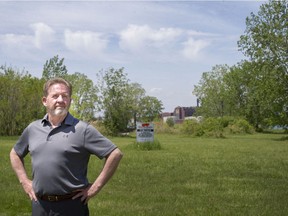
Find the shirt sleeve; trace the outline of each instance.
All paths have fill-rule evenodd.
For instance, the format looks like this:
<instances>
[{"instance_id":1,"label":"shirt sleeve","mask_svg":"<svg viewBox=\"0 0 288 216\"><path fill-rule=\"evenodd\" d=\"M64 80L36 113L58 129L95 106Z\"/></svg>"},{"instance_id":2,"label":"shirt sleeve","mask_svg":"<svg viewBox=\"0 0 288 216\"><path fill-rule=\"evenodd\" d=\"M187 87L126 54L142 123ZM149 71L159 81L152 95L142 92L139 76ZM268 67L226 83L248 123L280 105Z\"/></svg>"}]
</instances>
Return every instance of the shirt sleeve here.
<instances>
[{"instance_id":1,"label":"shirt sleeve","mask_svg":"<svg viewBox=\"0 0 288 216\"><path fill-rule=\"evenodd\" d=\"M24 158L29 152L29 145L28 141L29 131L29 126L25 128L22 134L19 138L15 145L14 144L14 149L17 154L20 158Z\"/></svg>"},{"instance_id":2,"label":"shirt sleeve","mask_svg":"<svg viewBox=\"0 0 288 216\"><path fill-rule=\"evenodd\" d=\"M97 130L91 125L88 125L86 129L85 138L85 142L84 144L86 149L91 153L95 155L99 158L102 159L108 155L115 149L118 147L107 138L105 137Z\"/></svg>"}]
</instances>

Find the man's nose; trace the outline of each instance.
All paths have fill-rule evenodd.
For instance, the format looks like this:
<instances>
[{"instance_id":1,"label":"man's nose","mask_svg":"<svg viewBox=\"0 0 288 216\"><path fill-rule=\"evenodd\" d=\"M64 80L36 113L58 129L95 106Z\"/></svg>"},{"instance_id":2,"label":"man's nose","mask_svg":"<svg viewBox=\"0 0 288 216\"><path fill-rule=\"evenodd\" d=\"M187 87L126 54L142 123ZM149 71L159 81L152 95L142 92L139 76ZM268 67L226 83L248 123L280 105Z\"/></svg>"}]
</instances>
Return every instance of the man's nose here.
<instances>
[{"instance_id":1,"label":"man's nose","mask_svg":"<svg viewBox=\"0 0 288 216\"><path fill-rule=\"evenodd\" d=\"M58 103L60 100L60 102L64 100L63 99L62 95L59 95L57 99Z\"/></svg>"}]
</instances>

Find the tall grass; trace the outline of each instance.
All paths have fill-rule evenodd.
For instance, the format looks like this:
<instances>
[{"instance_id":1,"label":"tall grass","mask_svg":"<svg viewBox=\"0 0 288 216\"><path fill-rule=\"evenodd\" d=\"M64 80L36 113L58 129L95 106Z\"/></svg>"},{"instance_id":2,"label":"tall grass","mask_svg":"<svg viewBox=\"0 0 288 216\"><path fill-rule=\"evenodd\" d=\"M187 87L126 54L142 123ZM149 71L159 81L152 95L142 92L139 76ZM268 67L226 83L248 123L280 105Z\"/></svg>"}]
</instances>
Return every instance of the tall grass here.
<instances>
[{"instance_id":1,"label":"tall grass","mask_svg":"<svg viewBox=\"0 0 288 216\"><path fill-rule=\"evenodd\" d=\"M156 135L157 139L161 145L161 150L147 150L133 147L136 137L111 138L124 152L124 157L116 174L100 194L93 198L89 203L91 215L99 215L152 216L161 215L165 216L188 215L204 216L259 215L288 215L288 158L288 141L280 134L255 134L247 135L230 136L224 139L204 138L194 138L177 135ZM29 215L30 209L30 201L23 192L10 166L7 155L16 139L9 140L2 137L0 141L1 171L0 215ZM89 178L91 182L101 170L102 162L92 156L89 166Z\"/></svg>"}]
</instances>

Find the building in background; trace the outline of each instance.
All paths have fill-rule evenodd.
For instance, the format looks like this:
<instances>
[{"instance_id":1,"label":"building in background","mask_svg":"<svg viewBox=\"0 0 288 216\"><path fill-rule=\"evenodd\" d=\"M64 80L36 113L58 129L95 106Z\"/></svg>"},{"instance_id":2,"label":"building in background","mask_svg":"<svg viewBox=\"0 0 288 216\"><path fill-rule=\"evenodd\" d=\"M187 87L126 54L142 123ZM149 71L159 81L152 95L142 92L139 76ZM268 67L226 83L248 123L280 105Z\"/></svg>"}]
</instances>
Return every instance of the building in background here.
<instances>
[{"instance_id":1,"label":"building in background","mask_svg":"<svg viewBox=\"0 0 288 216\"><path fill-rule=\"evenodd\" d=\"M168 118L172 118L173 119L175 123L182 123L185 119L190 117L194 115L196 111L196 107L181 107L179 106L174 109L174 112L169 113L169 112L162 113L161 118L162 116L163 121L166 122Z\"/></svg>"}]
</instances>

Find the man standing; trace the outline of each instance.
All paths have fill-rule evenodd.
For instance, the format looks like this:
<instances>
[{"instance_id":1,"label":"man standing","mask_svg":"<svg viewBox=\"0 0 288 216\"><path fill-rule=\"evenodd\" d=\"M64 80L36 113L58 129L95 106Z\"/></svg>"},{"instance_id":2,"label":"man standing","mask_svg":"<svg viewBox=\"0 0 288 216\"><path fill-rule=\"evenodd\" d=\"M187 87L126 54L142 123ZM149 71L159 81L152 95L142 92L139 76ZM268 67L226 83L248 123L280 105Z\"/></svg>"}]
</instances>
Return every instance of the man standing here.
<instances>
[{"instance_id":1,"label":"man standing","mask_svg":"<svg viewBox=\"0 0 288 216\"><path fill-rule=\"evenodd\" d=\"M123 155L121 151L109 140L103 136L92 126L75 118L69 113L69 109L71 101L72 87L70 83L61 78L55 78L47 81L44 85L42 103L46 107L47 113L43 119L32 122L23 132L19 139L11 151L10 156L11 164L24 190L29 196L32 201L32 216L65 216L89 216L88 201L98 193L114 174ZM87 168L89 159L91 154L96 155L99 159L105 158L105 163L101 172L94 182L90 184L87 178ZM24 158L29 152L31 156L32 168L32 181L28 177L24 165Z\"/></svg>"}]
</instances>

